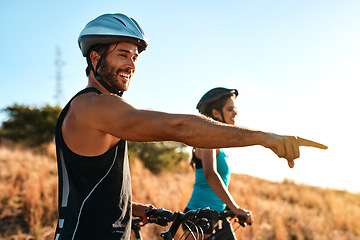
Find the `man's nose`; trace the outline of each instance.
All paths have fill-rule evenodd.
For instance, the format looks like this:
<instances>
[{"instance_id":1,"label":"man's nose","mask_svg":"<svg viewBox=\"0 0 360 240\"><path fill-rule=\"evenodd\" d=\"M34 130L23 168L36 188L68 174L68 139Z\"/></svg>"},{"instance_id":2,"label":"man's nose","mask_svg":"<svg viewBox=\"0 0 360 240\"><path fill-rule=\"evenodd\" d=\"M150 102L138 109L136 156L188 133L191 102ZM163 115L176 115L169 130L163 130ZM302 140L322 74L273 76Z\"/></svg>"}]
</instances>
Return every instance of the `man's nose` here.
<instances>
[{"instance_id":1,"label":"man's nose","mask_svg":"<svg viewBox=\"0 0 360 240\"><path fill-rule=\"evenodd\" d=\"M131 59L129 59L126 63L126 67L127 67L132 70L135 71L136 65L135 66L135 61Z\"/></svg>"}]
</instances>

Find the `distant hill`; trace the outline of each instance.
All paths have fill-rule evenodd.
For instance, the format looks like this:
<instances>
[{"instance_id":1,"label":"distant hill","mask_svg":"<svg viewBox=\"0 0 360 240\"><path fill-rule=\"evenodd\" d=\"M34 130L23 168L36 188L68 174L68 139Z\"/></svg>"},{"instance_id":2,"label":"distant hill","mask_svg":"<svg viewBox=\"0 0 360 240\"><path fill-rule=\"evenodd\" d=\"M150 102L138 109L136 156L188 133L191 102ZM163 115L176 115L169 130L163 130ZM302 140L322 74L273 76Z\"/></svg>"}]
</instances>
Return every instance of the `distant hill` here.
<instances>
[{"instance_id":1,"label":"distant hill","mask_svg":"<svg viewBox=\"0 0 360 240\"><path fill-rule=\"evenodd\" d=\"M347 192L295 184L291 181L285 180L281 183L276 183L246 175L233 174L229 188L234 197L240 205L247 209L252 210L255 220L254 224L250 227L240 228L236 231L238 239L288 240L326 240L355 240L360 239L360 194L354 194ZM11 148L0 145L0 239L53 239L57 213L57 176L56 161L54 155L54 148L51 144L45 153L40 154L26 149ZM134 201L153 204L157 207L166 208L173 211L182 211L190 197L194 180L194 174L191 169L182 169L178 172L169 172L155 175L145 168L140 161L132 159L131 166L133 197ZM158 239L158 234L165 229L148 224L142 230L143 238L148 239Z\"/></svg>"}]
</instances>

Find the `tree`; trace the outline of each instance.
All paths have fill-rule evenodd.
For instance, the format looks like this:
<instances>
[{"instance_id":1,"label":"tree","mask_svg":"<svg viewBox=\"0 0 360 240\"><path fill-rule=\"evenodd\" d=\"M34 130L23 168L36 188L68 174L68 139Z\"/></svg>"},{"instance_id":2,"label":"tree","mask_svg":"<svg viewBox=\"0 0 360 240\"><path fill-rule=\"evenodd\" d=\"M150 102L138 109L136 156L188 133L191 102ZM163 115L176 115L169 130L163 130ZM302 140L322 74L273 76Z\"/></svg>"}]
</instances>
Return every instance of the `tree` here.
<instances>
[{"instance_id":1,"label":"tree","mask_svg":"<svg viewBox=\"0 0 360 240\"><path fill-rule=\"evenodd\" d=\"M43 144L48 143L53 140L55 132L55 128L58 117L62 109L58 106L53 107L49 105L46 105L40 108L23 105L15 104L4 109L3 109L9 116L8 120L3 122L0 131L1 136L10 140L16 143L20 143L27 147L37 147Z\"/></svg>"},{"instance_id":2,"label":"tree","mask_svg":"<svg viewBox=\"0 0 360 240\"><path fill-rule=\"evenodd\" d=\"M183 162L188 160L189 156L185 149L186 145L182 143L176 142L154 142L150 143L132 142L128 142L129 152L129 158L135 157L139 158L143 162L145 167L152 171L154 173L160 173L163 169L167 169L174 168L180 166Z\"/></svg>"}]
</instances>

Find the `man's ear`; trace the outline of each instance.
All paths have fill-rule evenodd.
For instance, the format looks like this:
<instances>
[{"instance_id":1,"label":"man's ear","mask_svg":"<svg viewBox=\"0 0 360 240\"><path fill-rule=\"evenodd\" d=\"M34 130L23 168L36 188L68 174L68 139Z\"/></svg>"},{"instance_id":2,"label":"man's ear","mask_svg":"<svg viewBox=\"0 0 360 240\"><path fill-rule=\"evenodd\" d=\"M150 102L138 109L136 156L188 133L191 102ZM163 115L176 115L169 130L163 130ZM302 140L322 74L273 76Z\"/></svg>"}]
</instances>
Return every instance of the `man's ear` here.
<instances>
[{"instance_id":1,"label":"man's ear","mask_svg":"<svg viewBox=\"0 0 360 240\"><path fill-rule=\"evenodd\" d=\"M90 54L90 58L91 62L94 67L94 69L95 69L100 58L100 56L96 51L92 51Z\"/></svg>"},{"instance_id":2,"label":"man's ear","mask_svg":"<svg viewBox=\"0 0 360 240\"><path fill-rule=\"evenodd\" d=\"M212 109L212 114L214 118L221 120L223 120L221 114L218 110L214 109Z\"/></svg>"}]
</instances>

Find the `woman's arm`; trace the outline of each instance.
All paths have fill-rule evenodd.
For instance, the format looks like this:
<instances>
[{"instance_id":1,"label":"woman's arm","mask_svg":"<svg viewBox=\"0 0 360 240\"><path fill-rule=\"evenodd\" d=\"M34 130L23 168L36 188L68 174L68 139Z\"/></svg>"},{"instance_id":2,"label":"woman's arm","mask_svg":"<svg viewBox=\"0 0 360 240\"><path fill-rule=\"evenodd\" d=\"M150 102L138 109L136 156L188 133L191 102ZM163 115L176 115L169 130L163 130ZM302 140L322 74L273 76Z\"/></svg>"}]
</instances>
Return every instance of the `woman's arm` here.
<instances>
[{"instance_id":1,"label":"woman's arm","mask_svg":"<svg viewBox=\"0 0 360 240\"><path fill-rule=\"evenodd\" d=\"M217 163L216 158L217 154L215 149L197 149L195 153L199 153L200 159L201 159L205 177L208 183L216 195L237 215L245 216L247 220L246 222L249 224L253 222L252 215L251 211L246 210L239 207L228 190L220 176L217 170Z\"/></svg>"}]
</instances>

